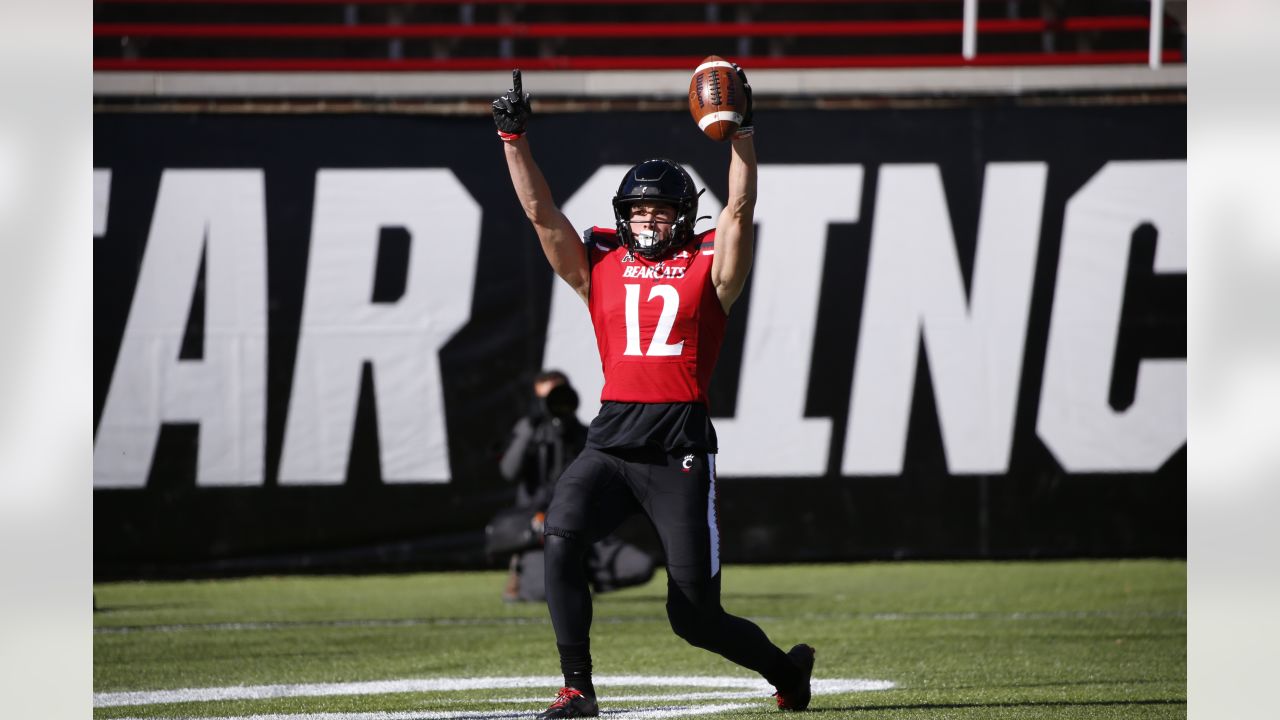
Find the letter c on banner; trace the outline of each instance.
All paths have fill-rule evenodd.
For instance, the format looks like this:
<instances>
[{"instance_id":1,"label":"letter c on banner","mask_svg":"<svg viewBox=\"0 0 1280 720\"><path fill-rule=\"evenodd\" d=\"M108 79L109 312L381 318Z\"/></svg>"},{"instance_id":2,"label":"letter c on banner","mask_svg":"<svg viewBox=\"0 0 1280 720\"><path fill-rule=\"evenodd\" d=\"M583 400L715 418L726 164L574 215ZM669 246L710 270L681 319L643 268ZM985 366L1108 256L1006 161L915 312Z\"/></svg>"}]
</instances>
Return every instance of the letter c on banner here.
<instances>
[{"instance_id":1,"label":"letter c on banner","mask_svg":"<svg viewBox=\"0 0 1280 720\"><path fill-rule=\"evenodd\" d=\"M1110 408L1108 397L1117 344L1130 247L1135 229L1146 222L1154 225L1158 234L1154 270L1158 273L1185 273L1187 256L1186 196L1187 186L1186 161L1110 162L1067 202L1037 426L1038 434L1063 467L1070 472L1140 472L1156 470L1186 442L1186 359L1153 359L1140 362L1134 403L1122 412Z\"/></svg>"}]
</instances>

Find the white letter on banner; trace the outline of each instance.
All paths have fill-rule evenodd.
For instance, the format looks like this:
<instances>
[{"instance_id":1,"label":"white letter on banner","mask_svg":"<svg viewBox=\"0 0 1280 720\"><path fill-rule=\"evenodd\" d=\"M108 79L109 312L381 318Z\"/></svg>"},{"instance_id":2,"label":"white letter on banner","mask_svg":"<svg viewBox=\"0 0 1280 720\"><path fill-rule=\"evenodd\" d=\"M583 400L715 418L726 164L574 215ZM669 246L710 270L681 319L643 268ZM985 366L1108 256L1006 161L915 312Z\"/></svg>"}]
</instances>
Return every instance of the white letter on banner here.
<instances>
[{"instance_id":1,"label":"white letter on banner","mask_svg":"<svg viewBox=\"0 0 1280 720\"><path fill-rule=\"evenodd\" d=\"M920 340L925 343L948 469L954 473L1004 473L1008 468L1037 251L1047 169L1043 163L994 163L987 167L969 301L966 297L942 180L935 165L887 165L881 168L865 297L842 467L845 475L896 475L902 472Z\"/></svg>"},{"instance_id":2,"label":"white letter on banner","mask_svg":"<svg viewBox=\"0 0 1280 720\"><path fill-rule=\"evenodd\" d=\"M586 307L579 296L564 282L556 277L553 287L543 366L564 371L580 397L578 416L588 423L598 413L603 382L602 370L593 327ZM606 165L597 170L564 204L563 211L581 232L594 225L613 228L615 224L612 207L612 198L630 165ZM708 189L699 199L698 216L709 215L716 219L724 206ZM699 175L688 166L684 166L698 188L706 187ZM694 228L700 232L713 227L707 220ZM526 235L536 243L531 228Z\"/></svg>"},{"instance_id":3,"label":"white letter on banner","mask_svg":"<svg viewBox=\"0 0 1280 720\"><path fill-rule=\"evenodd\" d=\"M479 246L480 208L449 169L325 170L317 172L313 229L304 308L279 475L281 485L338 484L344 482L352 441L363 363L372 363L382 476L387 483L448 482L451 476L438 352L469 319ZM372 303L380 228L405 227L411 238L405 293L396 303Z\"/></svg>"},{"instance_id":4,"label":"white letter on banner","mask_svg":"<svg viewBox=\"0 0 1280 720\"><path fill-rule=\"evenodd\" d=\"M756 218L759 228L751 281L750 300L735 417L716 421L721 453L717 456L717 472L723 476L819 476L825 474L830 452L831 419L804 417L804 413L829 224L858 222L864 169L859 165L818 165L766 165L759 168Z\"/></svg>"},{"instance_id":5,"label":"white letter on banner","mask_svg":"<svg viewBox=\"0 0 1280 720\"><path fill-rule=\"evenodd\" d=\"M162 176L150 232L121 346L97 433L94 455L94 487L137 488L144 487L162 423L199 423L197 482L198 486L257 486L263 484L266 356L266 246L264 182L261 170L166 170ZM205 315L202 359L179 359L203 252L205 259Z\"/></svg>"},{"instance_id":6,"label":"white letter on banner","mask_svg":"<svg viewBox=\"0 0 1280 720\"><path fill-rule=\"evenodd\" d=\"M95 169L93 173L93 185L94 193L93 218L94 238L104 236L106 228L109 202L109 193L111 178L111 171Z\"/></svg>"},{"instance_id":7,"label":"white letter on banner","mask_svg":"<svg viewBox=\"0 0 1280 720\"><path fill-rule=\"evenodd\" d=\"M1133 404L1123 412L1112 409L1108 401L1133 232L1143 223L1152 223L1158 232L1154 271L1158 273L1185 273L1187 267L1186 204L1186 161L1110 162L1067 202L1037 425L1038 434L1063 467L1070 472L1144 472L1156 470L1186 442L1186 359L1153 359L1140 362Z\"/></svg>"}]
</instances>

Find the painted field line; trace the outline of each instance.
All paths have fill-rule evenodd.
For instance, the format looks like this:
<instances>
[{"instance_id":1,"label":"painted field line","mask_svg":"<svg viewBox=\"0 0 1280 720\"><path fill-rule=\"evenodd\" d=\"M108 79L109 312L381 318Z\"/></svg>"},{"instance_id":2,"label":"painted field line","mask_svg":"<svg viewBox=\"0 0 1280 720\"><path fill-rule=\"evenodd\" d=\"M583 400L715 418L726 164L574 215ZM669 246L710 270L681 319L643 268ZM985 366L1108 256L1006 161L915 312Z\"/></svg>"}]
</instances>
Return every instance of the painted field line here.
<instances>
[{"instance_id":1,"label":"painted field line","mask_svg":"<svg viewBox=\"0 0 1280 720\"><path fill-rule=\"evenodd\" d=\"M94 707L108 707L219 701L412 693L433 693L493 689L557 688L563 683L560 676L527 676L521 677L448 678L425 678L339 683L257 685L98 693L94 694ZM730 689L766 696L772 692L772 686L762 679L721 676L687 676L607 675L593 678L598 687L683 687L706 688L721 692ZM815 695L882 690L894 687L891 681L860 679L813 679L812 690ZM642 697L637 700L649 702L660 698Z\"/></svg>"},{"instance_id":2,"label":"painted field line","mask_svg":"<svg viewBox=\"0 0 1280 720\"><path fill-rule=\"evenodd\" d=\"M233 716L201 716L197 718L169 718L164 720L450 720L528 718L532 711L453 711L341 712L288 714L268 714ZM680 707L644 708L616 710L601 710L601 717L612 717L627 720L658 720L669 717L704 715L748 708L748 704L727 704ZM134 717L118 720L161 720L160 718Z\"/></svg>"},{"instance_id":3,"label":"painted field line","mask_svg":"<svg viewBox=\"0 0 1280 720\"><path fill-rule=\"evenodd\" d=\"M848 620L899 621L924 620L968 621L1029 621L1052 620L1125 619L1185 619L1186 612L1123 612L1101 611L1052 611L1030 612L923 612L917 613L901 612L855 613L804 613L793 616L793 620Z\"/></svg>"},{"instance_id":4,"label":"painted field line","mask_svg":"<svg viewBox=\"0 0 1280 720\"><path fill-rule=\"evenodd\" d=\"M509 618L428 618L282 622L253 622L103 626L93 628L95 634L126 634L143 632L240 631L282 630L312 628L447 626L499 626L550 625L549 617L513 617ZM936 620L957 621L1010 621L1116 619L1186 619L1186 612L1149 613L1070 611L1047 612L931 612L909 613L890 612L872 613L807 613L785 618L773 616L751 616L751 620L758 622L781 620L853 620L886 621ZM665 617L599 617L592 621L597 624L666 623Z\"/></svg>"},{"instance_id":5,"label":"painted field line","mask_svg":"<svg viewBox=\"0 0 1280 720\"><path fill-rule=\"evenodd\" d=\"M611 703L633 702L701 701L706 700L753 700L760 699L763 694L759 691L726 691L724 692L707 692L654 695L601 695L601 698ZM546 700L546 696L527 696L519 697L488 698L490 702L505 704L525 704L542 702Z\"/></svg>"},{"instance_id":6,"label":"painted field line","mask_svg":"<svg viewBox=\"0 0 1280 720\"><path fill-rule=\"evenodd\" d=\"M94 629L95 634L126 634L140 632L229 631L300 629L309 628L346 628L436 626L501 626L550 625L549 617L512 617L508 618L425 618L282 622L278 621L187 624L180 623L172 624L115 626L102 626ZM593 620L593 624L666 623L666 617L604 617Z\"/></svg>"},{"instance_id":7,"label":"painted field line","mask_svg":"<svg viewBox=\"0 0 1280 720\"><path fill-rule=\"evenodd\" d=\"M307 628L384 627L439 626L487 626L550 625L550 618L512 617L508 618L426 618L280 622L282 621L173 624L116 626L104 626L93 629L96 634L125 634L137 632L169 632L221 630L230 631L300 629ZM663 618L635 618L638 620L657 622ZM613 623L621 623L624 619L615 619Z\"/></svg>"}]
</instances>

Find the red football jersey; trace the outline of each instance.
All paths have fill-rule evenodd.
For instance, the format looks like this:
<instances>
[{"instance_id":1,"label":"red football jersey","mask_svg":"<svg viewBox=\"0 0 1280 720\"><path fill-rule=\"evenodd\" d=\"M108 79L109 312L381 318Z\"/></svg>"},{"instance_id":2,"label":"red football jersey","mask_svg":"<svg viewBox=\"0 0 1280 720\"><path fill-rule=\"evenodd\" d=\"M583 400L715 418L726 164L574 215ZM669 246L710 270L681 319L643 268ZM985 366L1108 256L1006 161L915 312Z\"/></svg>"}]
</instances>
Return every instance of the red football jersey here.
<instances>
[{"instance_id":1,"label":"red football jersey","mask_svg":"<svg viewBox=\"0 0 1280 720\"><path fill-rule=\"evenodd\" d=\"M714 248L714 229L699 234L689 246L662 261L651 261L629 252L619 241L615 230L597 227L584 233L591 266L589 308L596 335L604 378L601 401L652 403L691 402L707 404L710 379L722 345L727 318L710 277Z\"/></svg>"}]
</instances>

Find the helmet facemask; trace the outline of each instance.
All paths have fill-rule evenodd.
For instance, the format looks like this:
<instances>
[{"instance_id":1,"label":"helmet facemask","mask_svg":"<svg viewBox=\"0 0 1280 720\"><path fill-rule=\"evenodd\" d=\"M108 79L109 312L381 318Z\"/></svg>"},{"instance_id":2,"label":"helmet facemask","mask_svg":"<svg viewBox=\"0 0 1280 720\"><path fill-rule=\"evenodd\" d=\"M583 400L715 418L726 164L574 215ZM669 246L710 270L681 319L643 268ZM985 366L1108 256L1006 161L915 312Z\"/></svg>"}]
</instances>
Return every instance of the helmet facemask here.
<instances>
[{"instance_id":1,"label":"helmet facemask","mask_svg":"<svg viewBox=\"0 0 1280 720\"><path fill-rule=\"evenodd\" d=\"M676 228L675 228L677 208L671 204L659 201L634 201L625 205L623 209L631 235L628 249L649 259L655 259L663 255L675 245ZM652 205L657 208L647 220L635 220L635 208L641 205ZM635 229L631 226L637 223L643 225L643 229ZM668 214L672 217L660 219L654 216Z\"/></svg>"},{"instance_id":2,"label":"helmet facemask","mask_svg":"<svg viewBox=\"0 0 1280 720\"><path fill-rule=\"evenodd\" d=\"M617 231L625 246L633 253L650 260L656 260L665 256L674 249L684 247L692 240L698 200L701 192L695 188L691 177L677 164L670 160L658 159L643 162L630 169L620 185L613 201ZM666 204L675 207L675 217L665 237L659 238L650 232L633 233L631 229L631 208L635 203Z\"/></svg>"}]
</instances>

